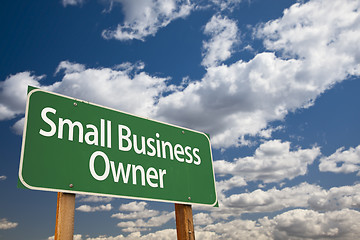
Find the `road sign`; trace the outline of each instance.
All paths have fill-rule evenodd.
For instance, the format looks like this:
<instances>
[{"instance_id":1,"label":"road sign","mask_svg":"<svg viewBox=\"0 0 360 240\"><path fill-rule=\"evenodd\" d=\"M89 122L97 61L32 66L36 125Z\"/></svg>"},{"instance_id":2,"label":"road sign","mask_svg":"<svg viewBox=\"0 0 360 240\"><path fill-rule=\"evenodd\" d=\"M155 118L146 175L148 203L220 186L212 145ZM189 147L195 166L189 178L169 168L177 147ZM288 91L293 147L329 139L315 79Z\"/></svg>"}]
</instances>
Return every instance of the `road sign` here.
<instances>
[{"instance_id":1,"label":"road sign","mask_svg":"<svg viewBox=\"0 0 360 240\"><path fill-rule=\"evenodd\" d=\"M177 126L143 118L116 110L57 94L34 88L28 95L19 174L19 179L26 188L37 190L101 195L189 204L215 205L217 200L210 142L206 134Z\"/></svg>"}]
</instances>

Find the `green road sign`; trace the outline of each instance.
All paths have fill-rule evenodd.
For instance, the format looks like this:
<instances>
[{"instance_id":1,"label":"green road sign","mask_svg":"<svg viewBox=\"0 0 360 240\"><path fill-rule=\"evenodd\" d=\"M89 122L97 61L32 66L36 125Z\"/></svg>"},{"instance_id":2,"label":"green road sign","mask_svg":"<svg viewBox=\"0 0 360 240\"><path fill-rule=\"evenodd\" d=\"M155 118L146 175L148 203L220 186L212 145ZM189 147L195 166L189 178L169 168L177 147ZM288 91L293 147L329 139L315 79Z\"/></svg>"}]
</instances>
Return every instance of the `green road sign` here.
<instances>
[{"instance_id":1,"label":"green road sign","mask_svg":"<svg viewBox=\"0 0 360 240\"><path fill-rule=\"evenodd\" d=\"M192 130L143 118L76 99L34 88L28 95L19 174L19 180L28 189L62 192L79 193L162 201L178 203L193 204L215 205L217 200L210 142L206 134Z\"/></svg>"}]
</instances>

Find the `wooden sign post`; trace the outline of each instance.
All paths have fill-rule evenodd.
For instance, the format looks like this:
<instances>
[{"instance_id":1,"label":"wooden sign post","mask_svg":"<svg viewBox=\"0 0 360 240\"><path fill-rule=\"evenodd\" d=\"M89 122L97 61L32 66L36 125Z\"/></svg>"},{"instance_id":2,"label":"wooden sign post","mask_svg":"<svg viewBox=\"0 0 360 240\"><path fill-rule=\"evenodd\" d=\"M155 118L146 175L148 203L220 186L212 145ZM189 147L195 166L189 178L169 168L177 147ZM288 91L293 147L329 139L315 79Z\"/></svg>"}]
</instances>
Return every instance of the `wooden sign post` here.
<instances>
[{"instance_id":1,"label":"wooden sign post","mask_svg":"<svg viewBox=\"0 0 360 240\"><path fill-rule=\"evenodd\" d=\"M55 230L55 240L73 240L74 230L74 223L75 201L75 194L58 192L57 201L56 223Z\"/></svg>"},{"instance_id":2,"label":"wooden sign post","mask_svg":"<svg viewBox=\"0 0 360 240\"><path fill-rule=\"evenodd\" d=\"M176 226L177 232L177 239L180 240L195 240L195 235L193 221L192 209L191 205L179 204L175 204Z\"/></svg>"}]
</instances>

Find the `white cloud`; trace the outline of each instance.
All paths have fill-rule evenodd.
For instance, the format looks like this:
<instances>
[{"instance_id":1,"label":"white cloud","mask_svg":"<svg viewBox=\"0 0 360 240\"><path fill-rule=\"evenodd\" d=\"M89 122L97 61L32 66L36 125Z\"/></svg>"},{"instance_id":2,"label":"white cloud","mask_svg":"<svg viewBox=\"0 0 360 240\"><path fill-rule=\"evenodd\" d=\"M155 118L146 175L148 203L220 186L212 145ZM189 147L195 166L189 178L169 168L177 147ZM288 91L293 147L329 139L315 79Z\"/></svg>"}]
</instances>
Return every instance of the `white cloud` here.
<instances>
[{"instance_id":1,"label":"white cloud","mask_svg":"<svg viewBox=\"0 0 360 240\"><path fill-rule=\"evenodd\" d=\"M208 225L213 223L213 219L211 218L209 214L205 213L200 213L193 215L193 219L194 223L195 226L202 225Z\"/></svg>"},{"instance_id":2,"label":"white cloud","mask_svg":"<svg viewBox=\"0 0 360 240\"><path fill-rule=\"evenodd\" d=\"M85 100L144 116L149 116L153 109L155 104L161 93L167 89L165 82L167 78L161 78L153 77L144 72L137 73L133 73L126 70L116 70L109 68L102 68L98 69L90 68L86 69L68 62L66 64L60 63L65 70L65 74L61 82L58 82L47 88L50 90ZM142 101L135 101L135 99L142 99Z\"/></svg>"},{"instance_id":3,"label":"white cloud","mask_svg":"<svg viewBox=\"0 0 360 240\"><path fill-rule=\"evenodd\" d=\"M84 2L84 0L62 0L62 3L64 7L68 6L69 5L74 6L78 5L82 5Z\"/></svg>"},{"instance_id":4,"label":"white cloud","mask_svg":"<svg viewBox=\"0 0 360 240\"><path fill-rule=\"evenodd\" d=\"M15 123L11 128L15 134L20 135L22 135L24 127L25 119L24 117L22 118Z\"/></svg>"},{"instance_id":5,"label":"white cloud","mask_svg":"<svg viewBox=\"0 0 360 240\"><path fill-rule=\"evenodd\" d=\"M106 205L92 206L86 205L82 205L77 208L76 209L76 210L84 212L88 212L105 211L110 211L112 209L112 205L110 203Z\"/></svg>"},{"instance_id":6,"label":"white cloud","mask_svg":"<svg viewBox=\"0 0 360 240\"><path fill-rule=\"evenodd\" d=\"M194 232L197 237L197 232L201 232L206 233L211 236L210 234L212 233L212 238L210 238L214 240L227 239L236 240L234 239L241 240L253 239L262 240L266 240L271 239L271 229L262 226L255 221L250 220L246 220L236 219L237 220L215 223L217 224L208 225Z\"/></svg>"},{"instance_id":7,"label":"white cloud","mask_svg":"<svg viewBox=\"0 0 360 240\"><path fill-rule=\"evenodd\" d=\"M11 75L5 79L5 81L0 82L0 120L6 120L11 119L15 117L20 114L24 113L25 109L27 94L26 96L27 90L27 86L30 85L36 87L40 86L39 81L45 76L34 76L29 72L22 72L14 75Z\"/></svg>"},{"instance_id":8,"label":"white cloud","mask_svg":"<svg viewBox=\"0 0 360 240\"><path fill-rule=\"evenodd\" d=\"M22 72L10 76L4 81L0 83L0 120L5 120L14 118L25 113L27 86L30 85L55 92L117 109L146 117L151 116L156 103L163 92L172 87L166 85L167 78L160 78L151 76L144 72L137 72L144 67L140 64L132 65L128 64L120 69L102 68L87 68L83 65L66 61L60 63L56 71L58 74L62 69L64 73L62 80L51 85L41 85L40 80L45 76L35 76L28 72ZM24 120L20 119L13 127L14 131L18 133L22 133ZM139 99L143 101L136 101Z\"/></svg>"},{"instance_id":9,"label":"white cloud","mask_svg":"<svg viewBox=\"0 0 360 240\"><path fill-rule=\"evenodd\" d=\"M302 74L306 75L306 71L315 72L318 78L313 78L314 84L324 88L330 84L343 79L348 75L360 75L359 54L360 48L357 43L360 38L360 29L359 24L360 18L358 11L360 7L360 3L355 0L335 0L330 3L324 0L314 0L306 3L297 3L293 5L288 9L284 11L284 16L280 19L275 20L267 23L259 29L258 34L265 39L264 43L267 48L271 50L281 51L286 56L299 58L304 60L305 68ZM326 79L318 79L321 77L326 77Z\"/></svg>"},{"instance_id":10,"label":"white cloud","mask_svg":"<svg viewBox=\"0 0 360 240\"><path fill-rule=\"evenodd\" d=\"M241 158L236 159L232 162L220 160L214 162L214 167L217 174L229 174L235 176L241 176L246 181L256 181L260 180L266 183L273 182L278 182L285 179L292 179L296 177L307 173L307 166L313 163L313 162L320 153L320 147L314 147L310 149L302 149L290 150L290 142L282 142L279 140L270 140L260 145L256 150L254 156Z\"/></svg>"},{"instance_id":11,"label":"white cloud","mask_svg":"<svg viewBox=\"0 0 360 240\"><path fill-rule=\"evenodd\" d=\"M312 194L323 191L319 186L303 183L298 186L296 186L289 188L284 188L280 190L275 188L265 191L258 189L250 193L235 194L231 195L225 199L221 202L224 206L238 212L272 212L282 210L288 208L304 207L308 207L308 201Z\"/></svg>"},{"instance_id":12,"label":"white cloud","mask_svg":"<svg viewBox=\"0 0 360 240\"><path fill-rule=\"evenodd\" d=\"M196 226L195 233L196 239L204 239L219 240L223 239L236 240L245 240L250 239L269 240L274 239L281 240L294 239L292 240L309 239L339 239L348 240L357 239L360 233L360 213L355 210L346 209L335 211L321 213L313 210L299 209L295 209L280 214L271 219L267 217L261 218L256 221L252 220L243 220L239 219L211 224L204 226ZM169 240L176 239L176 229L165 229L144 235L139 232L134 232L126 236L121 235L115 236L109 236L87 237L83 240L132 240L136 239L145 240ZM77 235L79 240L82 239L81 235Z\"/></svg>"},{"instance_id":13,"label":"white cloud","mask_svg":"<svg viewBox=\"0 0 360 240\"><path fill-rule=\"evenodd\" d=\"M119 208L120 211L125 211L131 213L117 213L112 215L111 217L123 220L126 219L135 219L132 221L123 221L117 224L118 227L121 227L124 232L136 232L149 231L153 227L157 227L161 226L166 223L174 217L174 212L160 212L156 210L146 209L147 203L145 202L134 201L126 204L122 204Z\"/></svg>"},{"instance_id":14,"label":"white cloud","mask_svg":"<svg viewBox=\"0 0 360 240\"><path fill-rule=\"evenodd\" d=\"M179 18L183 18L189 15L194 6L186 0L185 1L179 0L141 0L137 1L115 0L110 3L117 2L122 3L122 7L125 17L124 24L119 24L115 30L103 30L102 36L107 39L113 38L119 40L131 40L136 39L144 41L147 36L152 35L154 36L159 29L164 27L174 20Z\"/></svg>"},{"instance_id":15,"label":"white cloud","mask_svg":"<svg viewBox=\"0 0 360 240\"><path fill-rule=\"evenodd\" d=\"M360 208L360 185L336 187L326 190L317 185L305 183L301 183L300 185L281 189L274 188L267 190L258 189L250 193L232 194L229 196L225 196L225 194L219 194L219 204L222 208L199 208L203 210L211 211L210 215L214 221L217 219L227 219L232 216L235 217L245 213L268 212L282 211L291 208L308 208L317 211L332 211L350 208Z\"/></svg>"},{"instance_id":16,"label":"white cloud","mask_svg":"<svg viewBox=\"0 0 360 240\"><path fill-rule=\"evenodd\" d=\"M227 180L223 180L216 182L216 188L218 192L224 192L234 188L239 187L246 186L247 184L243 177L241 176L236 176L236 175Z\"/></svg>"},{"instance_id":17,"label":"white cloud","mask_svg":"<svg viewBox=\"0 0 360 240\"><path fill-rule=\"evenodd\" d=\"M143 71L130 74L128 70L105 68L96 69L69 62L60 62L57 72L64 69L64 76L62 81L44 88L107 106L206 132L212 136L213 147L227 147L250 144L245 136L262 136L269 138L270 132L264 132L269 122L284 119L288 112L311 106L318 96L338 82L342 81L350 75L359 75L360 49L360 28L358 11L359 3L355 1L334 1L330 4L317 0L304 3L297 3L284 12L283 17L260 26L256 30L256 36L264 40L265 47L273 52L262 52L247 62L240 60L232 64L209 67L204 77L199 81L189 83L184 89L166 85L166 78L153 77ZM27 79L37 86L41 77L32 76L28 71L8 77L0 86L0 119L10 119L23 112L25 104L25 85L20 80ZM150 17L153 13L154 5L158 4L158 8L172 16L177 16L173 12L180 7L172 2L147 2L139 5L141 9L136 13L134 3L128 1L128 18L134 20L148 8ZM171 89L175 91L163 97L161 93ZM21 98L16 98L12 92L20 92ZM16 87L21 85L23 89L17 88L13 89L7 86ZM148 22L145 18L137 23ZM143 101L134 101L134 96L139 99ZM183 3L186 7L189 3ZM24 78L19 75L28 76Z\"/></svg>"},{"instance_id":18,"label":"white cloud","mask_svg":"<svg viewBox=\"0 0 360 240\"><path fill-rule=\"evenodd\" d=\"M140 232L134 232L125 237L126 236L121 235L115 236L102 236L91 238L86 238L86 240L138 240L136 239L143 240L171 240L176 239L176 230L174 229L165 229L163 230L162 230L144 235L143 234L142 236Z\"/></svg>"},{"instance_id":19,"label":"white cloud","mask_svg":"<svg viewBox=\"0 0 360 240\"><path fill-rule=\"evenodd\" d=\"M274 188L266 190L258 189L252 192L248 192L237 194L232 192L237 192L233 188L231 194L227 196L224 192L218 193L219 208L214 208L198 206L194 205L194 210L199 211L205 211L210 213L205 216L211 218L206 220L216 223L220 220L227 222L231 219L238 218L245 213L261 213L281 211L296 208L303 208L321 212L336 211L344 209L358 209L360 206L360 184L350 186L334 187L328 190L324 189L320 186L304 182L297 186L287 187L280 189Z\"/></svg>"},{"instance_id":20,"label":"white cloud","mask_svg":"<svg viewBox=\"0 0 360 240\"><path fill-rule=\"evenodd\" d=\"M335 187L328 190L317 191L312 194L308 201L308 206L312 209L319 211L324 211L337 210L345 208L360 208L360 184L358 184L353 186L349 186Z\"/></svg>"},{"instance_id":21,"label":"white cloud","mask_svg":"<svg viewBox=\"0 0 360 240\"><path fill-rule=\"evenodd\" d=\"M267 240L271 239L284 240L291 239L295 240L306 239L345 239L347 240L356 239L360 232L359 227L360 213L354 210L344 209L339 211L320 213L312 210L294 209L276 216L272 219L268 219L268 216L257 221L236 219L232 221L222 222L206 226L198 230L198 232L211 234L213 240L222 239L260 239Z\"/></svg>"},{"instance_id":22,"label":"white cloud","mask_svg":"<svg viewBox=\"0 0 360 240\"><path fill-rule=\"evenodd\" d=\"M60 71L64 70L65 74L69 74L74 73L81 72L85 71L86 68L85 67L83 64L73 63L72 63L68 61L62 61L58 66L55 72L55 75L59 73ZM131 67L131 65L127 65L130 67Z\"/></svg>"},{"instance_id":23,"label":"white cloud","mask_svg":"<svg viewBox=\"0 0 360 240\"><path fill-rule=\"evenodd\" d=\"M144 211L147 205L147 203L145 202L140 202L134 201L132 202L131 202L127 204L122 204L119 208L120 211L128 211L133 212Z\"/></svg>"},{"instance_id":24,"label":"white cloud","mask_svg":"<svg viewBox=\"0 0 360 240\"><path fill-rule=\"evenodd\" d=\"M2 218L1 220L0 218L0 229L7 230L5 229L10 229L14 228L18 226L18 223L8 221L6 218Z\"/></svg>"},{"instance_id":25,"label":"white cloud","mask_svg":"<svg viewBox=\"0 0 360 240\"><path fill-rule=\"evenodd\" d=\"M83 240L82 235L80 234L77 234L73 235L73 240ZM48 236L48 240L53 240L56 238L53 236L49 237Z\"/></svg>"},{"instance_id":26,"label":"white cloud","mask_svg":"<svg viewBox=\"0 0 360 240\"><path fill-rule=\"evenodd\" d=\"M109 202L113 200L113 198L109 197L105 197L90 195L89 196L83 195L77 195L77 196L79 199L80 197L79 202Z\"/></svg>"},{"instance_id":27,"label":"white cloud","mask_svg":"<svg viewBox=\"0 0 360 240\"><path fill-rule=\"evenodd\" d=\"M212 17L210 21L206 25L204 29L204 34L211 36L210 40L203 42L203 47L204 49L202 65L206 67L216 66L227 59L231 56L232 50L235 44L239 42L238 37L238 29L236 24L237 23L225 17L218 15Z\"/></svg>"},{"instance_id":28,"label":"white cloud","mask_svg":"<svg viewBox=\"0 0 360 240\"><path fill-rule=\"evenodd\" d=\"M337 149L336 152L331 155L327 157L323 157L320 159L319 170L325 172L346 173L359 172L360 168L360 145L355 148L350 147L348 150L344 150L344 147Z\"/></svg>"},{"instance_id":29,"label":"white cloud","mask_svg":"<svg viewBox=\"0 0 360 240\"><path fill-rule=\"evenodd\" d=\"M233 11L235 7L236 7L243 1L241 0L211 0L215 5L219 7L221 11L227 10L229 11Z\"/></svg>"},{"instance_id":30,"label":"white cloud","mask_svg":"<svg viewBox=\"0 0 360 240\"><path fill-rule=\"evenodd\" d=\"M131 219L148 218L153 217L158 215L159 213L160 212L155 210L143 209L145 210L132 212L128 214L121 213L113 214L111 217L119 219Z\"/></svg>"},{"instance_id":31,"label":"white cloud","mask_svg":"<svg viewBox=\"0 0 360 240\"><path fill-rule=\"evenodd\" d=\"M359 238L360 230L360 214L358 211L346 209L339 211L320 213L312 210L296 209L277 216L268 222L274 227L273 239L349 239L347 240Z\"/></svg>"},{"instance_id":32,"label":"white cloud","mask_svg":"<svg viewBox=\"0 0 360 240\"><path fill-rule=\"evenodd\" d=\"M4 175L1 175L0 177L0 181L3 181L7 179L8 178Z\"/></svg>"},{"instance_id":33,"label":"white cloud","mask_svg":"<svg viewBox=\"0 0 360 240\"><path fill-rule=\"evenodd\" d=\"M297 68L296 61L288 61L279 59L272 53L263 53L258 55L248 63L240 61L228 66L223 65L216 67L211 67L207 69L207 73L200 82L192 82L182 91L178 91L160 99L157 110L157 115L165 121L183 125L209 133L212 137L212 142L215 147L228 147L232 145L240 145L244 135L249 134L255 135L267 126L268 121L284 118L290 106L295 109L295 105L301 105L304 99L296 98L297 91L291 87L292 83L287 79L293 79Z\"/></svg>"},{"instance_id":34,"label":"white cloud","mask_svg":"<svg viewBox=\"0 0 360 240\"><path fill-rule=\"evenodd\" d=\"M256 29L256 36L264 40L264 44L269 52L260 53L248 62L238 61L232 64L213 67L209 67L206 74L200 81L190 83L184 90L178 91L160 99L157 109L157 115L165 121L183 125L210 133L212 137L212 142L215 147L228 147L234 145L246 144L244 136L249 135L254 136L267 127L268 123L275 120L283 120L289 111L311 106L318 96L338 82L345 80L351 75L360 75L360 48L358 42L360 42L359 5L358 1L347 1L337 0L329 4L325 1L316 0L305 3L297 3L284 12L283 17L262 25Z\"/></svg>"},{"instance_id":35,"label":"white cloud","mask_svg":"<svg viewBox=\"0 0 360 240\"><path fill-rule=\"evenodd\" d=\"M174 212L164 212L160 214L160 215L152 217L147 220L142 219L138 219L135 221L123 221L117 224L117 226L123 228L123 231L130 232L134 231L139 231L139 229L141 229L145 231L147 231L152 227L157 227L161 226L166 223L170 220L175 218L175 216Z\"/></svg>"}]
</instances>

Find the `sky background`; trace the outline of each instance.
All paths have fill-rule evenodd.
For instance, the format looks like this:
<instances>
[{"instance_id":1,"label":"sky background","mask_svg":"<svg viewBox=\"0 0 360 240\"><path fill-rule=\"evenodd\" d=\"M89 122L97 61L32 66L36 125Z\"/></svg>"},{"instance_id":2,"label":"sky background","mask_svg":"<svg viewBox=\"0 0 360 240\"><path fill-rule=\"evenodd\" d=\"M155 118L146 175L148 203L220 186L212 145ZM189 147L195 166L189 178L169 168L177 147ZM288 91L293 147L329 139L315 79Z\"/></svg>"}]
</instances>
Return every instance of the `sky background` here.
<instances>
[{"instance_id":1,"label":"sky background","mask_svg":"<svg viewBox=\"0 0 360 240\"><path fill-rule=\"evenodd\" d=\"M57 193L17 189L17 184L27 87L30 85L142 116L209 133L211 138L219 208L193 206L196 239L356 239L360 233L360 137L360 109L360 0L312 0L308 1L270 0L181 1L171 0L73 0L37 1L5 0L0 9L0 190L0 239L50 239L54 236ZM127 239L176 239L174 204L78 195L76 201L74 239L110 240Z\"/></svg>"}]
</instances>

